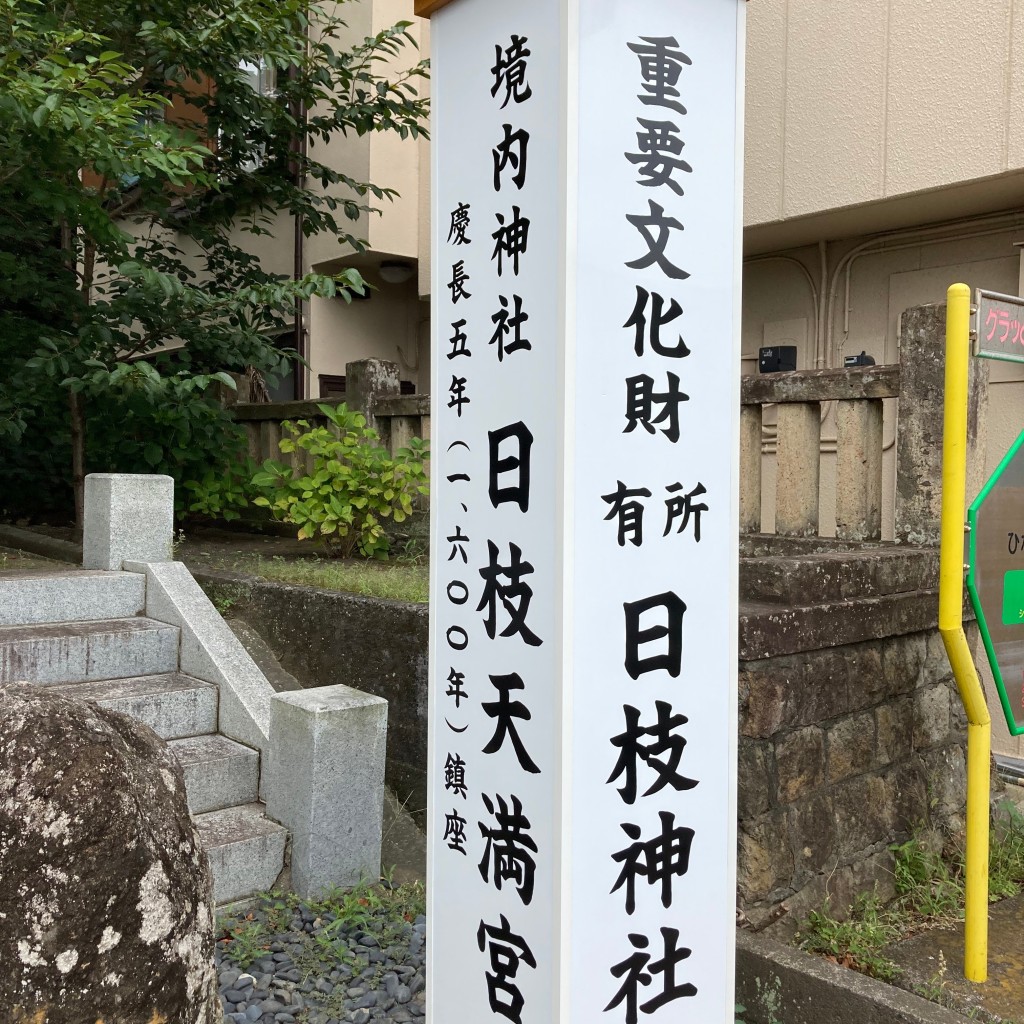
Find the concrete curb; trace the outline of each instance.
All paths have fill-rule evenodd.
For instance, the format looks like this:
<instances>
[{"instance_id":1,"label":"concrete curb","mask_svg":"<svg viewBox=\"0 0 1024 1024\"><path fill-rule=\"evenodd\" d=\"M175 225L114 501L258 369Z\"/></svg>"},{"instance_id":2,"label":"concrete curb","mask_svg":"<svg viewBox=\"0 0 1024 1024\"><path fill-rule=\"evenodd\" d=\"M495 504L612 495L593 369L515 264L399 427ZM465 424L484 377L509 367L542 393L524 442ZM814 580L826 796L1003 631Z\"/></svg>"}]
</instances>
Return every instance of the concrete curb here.
<instances>
[{"instance_id":1,"label":"concrete curb","mask_svg":"<svg viewBox=\"0 0 1024 1024\"><path fill-rule=\"evenodd\" d=\"M880 981L749 932L738 930L736 934L736 1001L747 1009L743 1019L751 1024L861 1024L965 1024L962 1015Z\"/></svg>"},{"instance_id":2,"label":"concrete curb","mask_svg":"<svg viewBox=\"0 0 1024 1024\"><path fill-rule=\"evenodd\" d=\"M18 549L30 553L78 565L82 563L82 546L77 544L11 525L0 524L0 545Z\"/></svg>"}]
</instances>

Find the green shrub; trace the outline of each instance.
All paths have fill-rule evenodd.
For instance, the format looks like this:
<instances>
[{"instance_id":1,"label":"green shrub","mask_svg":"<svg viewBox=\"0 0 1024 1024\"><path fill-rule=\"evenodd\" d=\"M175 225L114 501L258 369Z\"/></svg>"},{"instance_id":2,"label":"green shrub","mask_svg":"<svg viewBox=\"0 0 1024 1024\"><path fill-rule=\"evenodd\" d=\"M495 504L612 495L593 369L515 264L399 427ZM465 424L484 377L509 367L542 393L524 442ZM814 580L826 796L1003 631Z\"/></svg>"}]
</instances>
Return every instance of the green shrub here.
<instances>
[{"instance_id":1,"label":"green shrub","mask_svg":"<svg viewBox=\"0 0 1024 1024\"><path fill-rule=\"evenodd\" d=\"M221 923L222 936L219 941L222 945L223 955L245 971L255 962L268 954L271 941L271 937L266 927L261 923L246 919L229 924Z\"/></svg>"},{"instance_id":2,"label":"green shrub","mask_svg":"<svg viewBox=\"0 0 1024 1024\"><path fill-rule=\"evenodd\" d=\"M243 504L254 467L245 465L246 434L218 399L217 386L223 384L223 375L178 373L170 364L135 362L106 394L89 396L84 426L88 437L85 473L164 473L175 480L175 510L179 520L202 515L230 520ZM41 518L59 522L74 518L71 472L71 442L67 424L67 394L55 385L49 392L30 393L19 411L26 425L25 432L14 439L0 433L0 516Z\"/></svg>"},{"instance_id":3,"label":"green shrub","mask_svg":"<svg viewBox=\"0 0 1024 1024\"><path fill-rule=\"evenodd\" d=\"M812 911L800 927L799 942L803 948L883 980L891 980L899 970L886 954L886 947L908 935L927 928L955 928L964 916L965 865L962 844L947 841L946 850L936 849L926 834L916 834L908 841L890 846L894 859L895 899L885 908L875 892L859 894L842 921L833 915L828 899L820 910ZM1002 805L995 816L990 832L989 893L991 902L1019 894L1024 883L1024 818L1014 806ZM944 1003L942 970L918 993Z\"/></svg>"},{"instance_id":4,"label":"green shrub","mask_svg":"<svg viewBox=\"0 0 1024 1024\"><path fill-rule=\"evenodd\" d=\"M257 467L252 459L227 464L219 469L210 468L199 478L185 480L181 486L177 503L179 515L192 515L228 521L240 518L242 509L247 507L254 491L251 481Z\"/></svg>"},{"instance_id":5,"label":"green shrub","mask_svg":"<svg viewBox=\"0 0 1024 1024\"><path fill-rule=\"evenodd\" d=\"M415 497L428 492L425 464L428 453L426 442L416 438L392 456L380 446L377 432L367 427L365 417L343 405L318 407L329 423L311 427L307 420L282 424L289 435L278 444L283 453L305 452L311 457L312 469L307 473L268 459L252 480L254 486L272 494L255 498L253 504L268 507L277 520L296 526L299 539L321 539L329 553L349 557L356 551L366 557L387 558L389 543L382 521L389 518L400 524L412 514Z\"/></svg>"},{"instance_id":6,"label":"green shrub","mask_svg":"<svg viewBox=\"0 0 1024 1024\"><path fill-rule=\"evenodd\" d=\"M999 805L994 815L991 828L989 869L990 875L989 891L991 901L1018 895L1024 883L1024 817L1012 801L1005 801Z\"/></svg>"}]
</instances>

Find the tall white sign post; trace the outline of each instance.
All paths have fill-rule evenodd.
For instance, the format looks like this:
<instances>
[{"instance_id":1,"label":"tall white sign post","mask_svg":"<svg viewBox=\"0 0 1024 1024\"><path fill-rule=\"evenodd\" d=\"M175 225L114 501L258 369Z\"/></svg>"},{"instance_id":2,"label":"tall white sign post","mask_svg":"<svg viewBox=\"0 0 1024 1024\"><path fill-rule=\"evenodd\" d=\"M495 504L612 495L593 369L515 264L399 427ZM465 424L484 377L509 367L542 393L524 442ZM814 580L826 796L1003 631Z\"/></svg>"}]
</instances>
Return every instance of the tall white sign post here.
<instances>
[{"instance_id":1,"label":"tall white sign post","mask_svg":"<svg viewBox=\"0 0 1024 1024\"><path fill-rule=\"evenodd\" d=\"M432 13L433 233L432 525L428 1020L433 1024L509 1020L521 1024L708 1024L733 1020L741 134L744 4L735 0L421 0L422 13Z\"/></svg>"}]
</instances>

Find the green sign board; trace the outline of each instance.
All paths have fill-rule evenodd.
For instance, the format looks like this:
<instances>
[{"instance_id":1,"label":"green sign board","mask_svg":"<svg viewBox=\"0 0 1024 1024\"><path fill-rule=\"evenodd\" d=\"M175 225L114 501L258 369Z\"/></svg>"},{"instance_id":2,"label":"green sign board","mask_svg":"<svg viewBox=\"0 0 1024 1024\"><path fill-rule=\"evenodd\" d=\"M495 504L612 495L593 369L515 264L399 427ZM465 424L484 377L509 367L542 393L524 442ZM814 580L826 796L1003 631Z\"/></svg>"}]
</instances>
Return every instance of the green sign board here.
<instances>
[{"instance_id":1,"label":"green sign board","mask_svg":"<svg viewBox=\"0 0 1024 1024\"><path fill-rule=\"evenodd\" d=\"M1024 436L1022 432L969 509L969 566L967 585L1009 729L1013 735L1024 734Z\"/></svg>"},{"instance_id":2,"label":"green sign board","mask_svg":"<svg viewBox=\"0 0 1024 1024\"><path fill-rule=\"evenodd\" d=\"M1010 570L1005 573L1003 580L1003 608L1002 621L1003 625L1016 625L1024 623L1024 570Z\"/></svg>"}]
</instances>

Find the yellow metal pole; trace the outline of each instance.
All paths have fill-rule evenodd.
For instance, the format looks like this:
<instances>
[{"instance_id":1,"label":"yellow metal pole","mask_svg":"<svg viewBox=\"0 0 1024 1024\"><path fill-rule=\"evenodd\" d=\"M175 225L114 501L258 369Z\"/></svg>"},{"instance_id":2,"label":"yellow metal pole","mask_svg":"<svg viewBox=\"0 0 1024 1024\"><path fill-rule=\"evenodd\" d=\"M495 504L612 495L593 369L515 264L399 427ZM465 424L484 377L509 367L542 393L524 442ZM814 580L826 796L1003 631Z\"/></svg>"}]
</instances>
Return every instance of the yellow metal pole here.
<instances>
[{"instance_id":1,"label":"yellow metal pole","mask_svg":"<svg viewBox=\"0 0 1024 1024\"><path fill-rule=\"evenodd\" d=\"M987 704L967 642L962 622L964 566L964 521L966 488L967 418L970 312L971 293L967 284L953 284L947 291L947 306L940 569L939 628L968 720L965 945L964 977L973 982L987 981L988 909L989 805L991 725Z\"/></svg>"}]
</instances>

